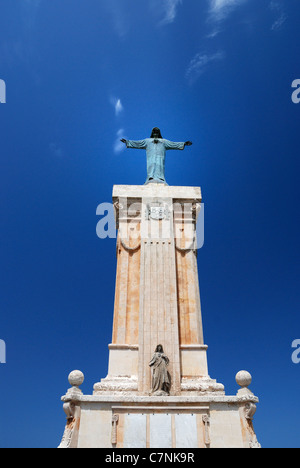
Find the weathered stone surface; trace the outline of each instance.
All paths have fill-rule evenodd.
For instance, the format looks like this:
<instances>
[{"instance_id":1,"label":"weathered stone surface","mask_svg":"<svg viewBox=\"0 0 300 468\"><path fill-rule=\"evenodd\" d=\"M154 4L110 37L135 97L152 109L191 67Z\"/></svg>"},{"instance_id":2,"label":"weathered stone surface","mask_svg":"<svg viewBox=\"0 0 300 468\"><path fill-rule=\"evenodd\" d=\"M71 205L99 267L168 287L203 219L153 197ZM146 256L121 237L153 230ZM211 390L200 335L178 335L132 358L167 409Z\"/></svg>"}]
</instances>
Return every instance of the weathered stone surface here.
<instances>
[{"instance_id":1,"label":"weathered stone surface","mask_svg":"<svg viewBox=\"0 0 300 468\"><path fill-rule=\"evenodd\" d=\"M144 186L114 186L113 199L116 210L116 223L119 229L117 245L117 267L114 318L112 342L110 352L108 376L95 386L95 392L104 391L107 383L107 390L112 392L112 382L115 377L116 383L123 376L138 381L138 392L148 394L151 388L151 373L148 365L156 345L161 342L170 361L169 371L172 379L171 393L178 396L181 392L182 380L190 379L193 383L196 377L208 377L206 350L203 340L201 310L196 253L194 242L197 218L202 200L200 187L172 187L154 183ZM195 384L188 386L185 381L185 392ZM126 392L131 387L126 385ZM208 387L202 386L200 391Z\"/></svg>"},{"instance_id":2,"label":"weathered stone surface","mask_svg":"<svg viewBox=\"0 0 300 468\"><path fill-rule=\"evenodd\" d=\"M117 225L119 232L117 243L117 265L112 342L109 346L109 363L107 376L94 385L94 394L85 396L80 389L84 376L79 370L71 373L69 379L72 386L62 398L67 418L67 424L60 447L99 448L220 448L260 448L253 427L253 420L258 400L248 387L253 379L245 370L237 374L236 381L240 388L235 396L226 396L224 386L209 376L207 362L207 347L204 343L203 335L195 237L196 225L202 199L200 187L173 187L153 183L144 186L114 186L113 197ZM149 363L158 344L162 345L170 378L165 387L158 385L153 393L151 370Z\"/></svg>"}]
</instances>

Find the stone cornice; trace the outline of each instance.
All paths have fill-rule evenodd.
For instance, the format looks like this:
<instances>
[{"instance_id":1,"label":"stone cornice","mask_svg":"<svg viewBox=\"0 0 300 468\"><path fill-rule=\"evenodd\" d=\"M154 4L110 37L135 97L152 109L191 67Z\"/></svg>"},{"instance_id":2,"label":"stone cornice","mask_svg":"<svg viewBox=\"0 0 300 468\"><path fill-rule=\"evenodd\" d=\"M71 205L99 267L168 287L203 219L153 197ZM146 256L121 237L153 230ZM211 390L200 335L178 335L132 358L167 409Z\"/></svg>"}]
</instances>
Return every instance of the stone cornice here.
<instances>
[{"instance_id":1,"label":"stone cornice","mask_svg":"<svg viewBox=\"0 0 300 468\"><path fill-rule=\"evenodd\" d=\"M250 402L255 403L259 402L258 398L252 394L231 396L212 394L201 396L178 396L158 397L140 396L131 394L123 395L87 395L74 393L73 398L70 392L65 395L61 397L62 401L70 401L70 397L75 401L86 403L103 403L128 404L137 406L142 405L158 405L162 406L177 405L191 406L196 405L206 405L210 403L229 403L227 404L245 403Z\"/></svg>"}]
</instances>

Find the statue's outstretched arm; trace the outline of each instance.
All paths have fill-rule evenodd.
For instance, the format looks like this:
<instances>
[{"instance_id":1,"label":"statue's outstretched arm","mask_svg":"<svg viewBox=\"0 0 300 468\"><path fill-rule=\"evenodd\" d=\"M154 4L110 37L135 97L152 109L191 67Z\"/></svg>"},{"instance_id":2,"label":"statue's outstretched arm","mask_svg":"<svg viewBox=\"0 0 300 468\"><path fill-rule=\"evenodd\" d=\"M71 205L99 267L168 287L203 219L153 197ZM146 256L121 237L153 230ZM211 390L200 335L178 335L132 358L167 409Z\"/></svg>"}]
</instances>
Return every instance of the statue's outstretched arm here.
<instances>
[{"instance_id":1,"label":"statue's outstretched arm","mask_svg":"<svg viewBox=\"0 0 300 468\"><path fill-rule=\"evenodd\" d=\"M186 147L184 146L188 146L192 145L192 142L189 141L185 142L173 142L168 140L164 140L165 144L166 151L167 150L182 150Z\"/></svg>"},{"instance_id":2,"label":"statue's outstretched arm","mask_svg":"<svg viewBox=\"0 0 300 468\"><path fill-rule=\"evenodd\" d=\"M140 140L136 141L132 140L121 139L120 141L126 144L127 148L142 149L146 149L146 140Z\"/></svg>"}]
</instances>

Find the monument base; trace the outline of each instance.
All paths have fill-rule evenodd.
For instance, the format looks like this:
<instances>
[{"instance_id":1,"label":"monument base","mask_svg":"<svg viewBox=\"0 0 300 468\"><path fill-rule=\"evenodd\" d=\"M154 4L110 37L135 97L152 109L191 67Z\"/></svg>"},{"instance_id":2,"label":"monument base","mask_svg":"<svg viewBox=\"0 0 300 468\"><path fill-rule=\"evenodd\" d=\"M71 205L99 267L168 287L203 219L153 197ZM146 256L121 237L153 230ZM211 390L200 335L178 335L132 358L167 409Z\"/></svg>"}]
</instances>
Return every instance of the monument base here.
<instances>
[{"instance_id":1,"label":"monument base","mask_svg":"<svg viewBox=\"0 0 300 468\"><path fill-rule=\"evenodd\" d=\"M133 448L169 449L216 448L260 448L253 427L252 421L258 399L245 385L238 392L236 396L227 396L221 392L208 392L202 395L178 396L142 396L137 394L121 392L113 394L108 393L104 394L84 395L79 389L78 381L71 378L70 382L73 386L62 399L67 417L67 423L64 435L59 448Z\"/></svg>"}]
</instances>

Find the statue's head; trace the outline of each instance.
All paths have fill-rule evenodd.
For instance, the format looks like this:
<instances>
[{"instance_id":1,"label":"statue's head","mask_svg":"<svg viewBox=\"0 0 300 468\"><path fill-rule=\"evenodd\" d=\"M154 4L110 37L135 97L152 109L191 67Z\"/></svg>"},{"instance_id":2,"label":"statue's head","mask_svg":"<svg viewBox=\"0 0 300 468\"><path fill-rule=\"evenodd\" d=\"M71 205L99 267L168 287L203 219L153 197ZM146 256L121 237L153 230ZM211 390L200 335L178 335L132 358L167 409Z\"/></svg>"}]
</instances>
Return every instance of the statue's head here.
<instances>
[{"instance_id":1,"label":"statue's head","mask_svg":"<svg viewBox=\"0 0 300 468\"><path fill-rule=\"evenodd\" d=\"M163 352L163 347L160 343L156 348L155 352L159 353L163 353L164 351Z\"/></svg>"},{"instance_id":2,"label":"statue's head","mask_svg":"<svg viewBox=\"0 0 300 468\"><path fill-rule=\"evenodd\" d=\"M152 133L150 138L161 139L162 139L162 137L160 129L158 127L154 127L152 130Z\"/></svg>"}]
</instances>

